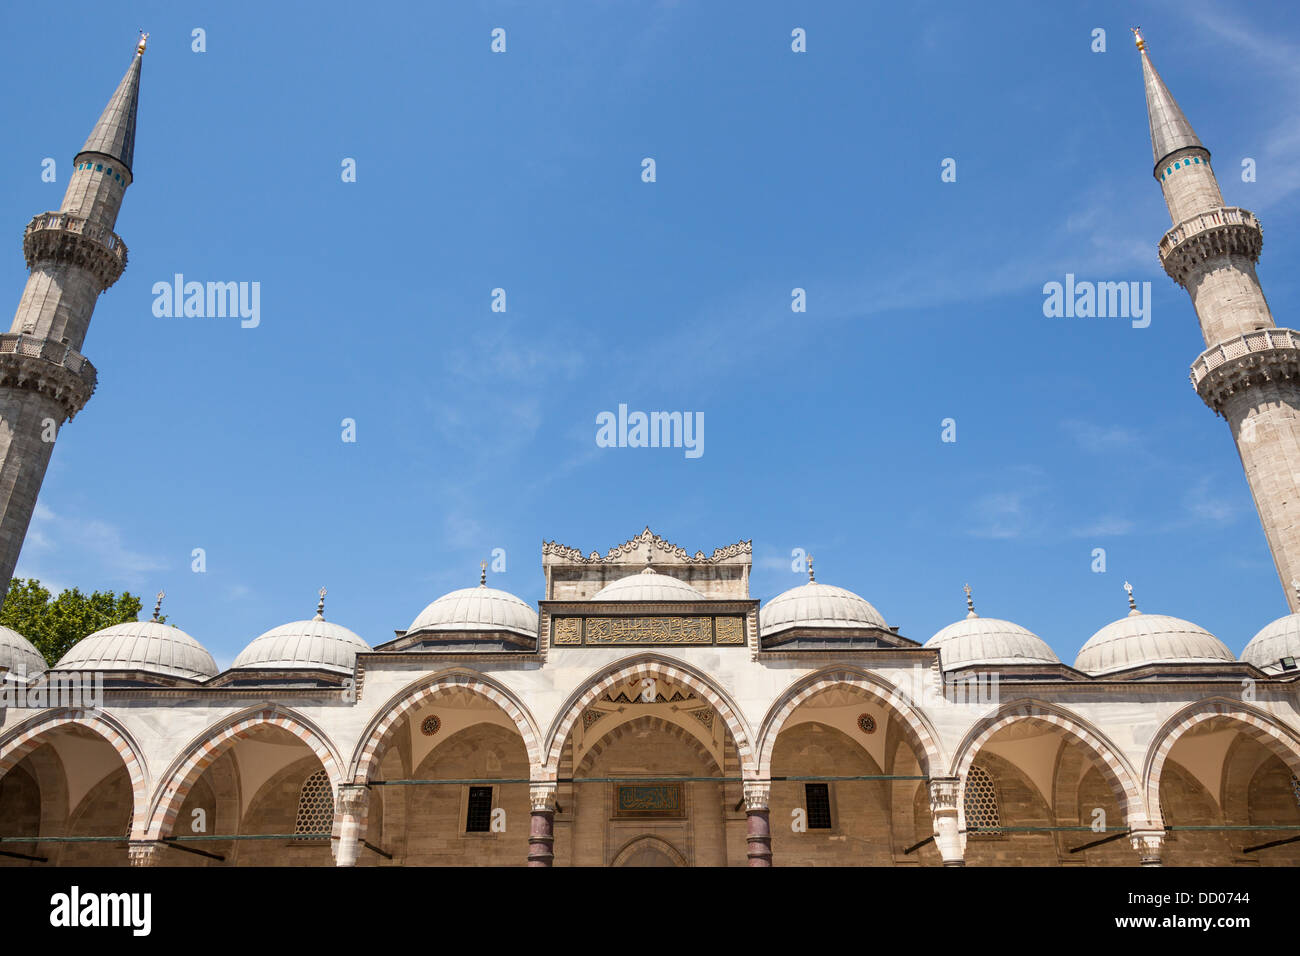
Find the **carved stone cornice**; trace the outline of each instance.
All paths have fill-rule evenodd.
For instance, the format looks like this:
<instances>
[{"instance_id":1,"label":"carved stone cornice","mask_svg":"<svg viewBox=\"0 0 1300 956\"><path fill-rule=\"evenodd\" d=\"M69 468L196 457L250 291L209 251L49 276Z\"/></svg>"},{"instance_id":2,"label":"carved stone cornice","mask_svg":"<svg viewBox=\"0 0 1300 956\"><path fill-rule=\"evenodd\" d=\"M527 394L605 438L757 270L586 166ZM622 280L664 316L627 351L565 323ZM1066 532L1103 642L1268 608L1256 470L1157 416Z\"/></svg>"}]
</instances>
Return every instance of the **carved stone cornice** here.
<instances>
[{"instance_id":1,"label":"carved stone cornice","mask_svg":"<svg viewBox=\"0 0 1300 956\"><path fill-rule=\"evenodd\" d=\"M101 292L115 283L126 267L128 255L127 247L121 238L109 229L69 213L47 212L35 216L25 229L23 242L24 256L29 270L42 262L51 262L71 264L84 269L92 274Z\"/></svg>"},{"instance_id":2,"label":"carved stone cornice","mask_svg":"<svg viewBox=\"0 0 1300 956\"><path fill-rule=\"evenodd\" d=\"M1159 243L1159 254L1162 265L1169 276L1180 285L1185 287L1192 272L1207 261L1230 255L1242 256L1257 262L1262 248L1262 228L1257 218L1248 210L1235 207L1222 207L1199 214L1180 223L1166 234Z\"/></svg>"},{"instance_id":3,"label":"carved stone cornice","mask_svg":"<svg viewBox=\"0 0 1300 956\"><path fill-rule=\"evenodd\" d=\"M1190 374L1191 382L1204 402L1220 416L1228 400L1237 393L1253 386L1280 381L1296 381L1300 376L1300 333L1290 329L1272 328L1253 331L1217 344L1204 352L1192 363Z\"/></svg>"},{"instance_id":4,"label":"carved stone cornice","mask_svg":"<svg viewBox=\"0 0 1300 956\"><path fill-rule=\"evenodd\" d=\"M53 399L62 406L67 419L71 419L87 402L95 389L97 374L93 365L81 354L67 345L21 333L0 333L0 387L17 388L36 392Z\"/></svg>"},{"instance_id":5,"label":"carved stone cornice","mask_svg":"<svg viewBox=\"0 0 1300 956\"><path fill-rule=\"evenodd\" d=\"M717 563L733 558L752 554L752 541L741 541L723 548L715 549L712 554L707 556L700 550L691 556L685 549L654 534L647 525L644 531L625 542L610 549L604 556L594 550L587 557L578 549L566 546L553 541L543 542L543 557L554 557L562 562L583 565L616 564L628 563L633 553L647 548L663 557L673 559L670 563L703 565Z\"/></svg>"}]
</instances>

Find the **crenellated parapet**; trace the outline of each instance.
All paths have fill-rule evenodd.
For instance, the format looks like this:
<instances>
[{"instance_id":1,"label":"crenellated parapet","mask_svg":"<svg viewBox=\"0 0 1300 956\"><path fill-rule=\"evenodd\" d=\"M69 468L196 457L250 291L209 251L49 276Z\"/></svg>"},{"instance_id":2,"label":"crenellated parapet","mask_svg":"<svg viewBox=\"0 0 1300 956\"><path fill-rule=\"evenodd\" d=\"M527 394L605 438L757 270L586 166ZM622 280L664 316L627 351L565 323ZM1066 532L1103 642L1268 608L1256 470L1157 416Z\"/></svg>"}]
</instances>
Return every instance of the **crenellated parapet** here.
<instances>
[{"instance_id":1,"label":"crenellated parapet","mask_svg":"<svg viewBox=\"0 0 1300 956\"><path fill-rule=\"evenodd\" d=\"M1208 261L1226 256L1240 256L1257 263L1262 249L1262 227L1256 216L1248 210L1236 207L1221 207L1196 215L1182 222L1165 234L1159 244L1159 256L1166 273L1181 286L1186 287L1189 279L1195 270Z\"/></svg>"},{"instance_id":2,"label":"crenellated parapet","mask_svg":"<svg viewBox=\"0 0 1300 956\"><path fill-rule=\"evenodd\" d=\"M61 212L45 212L34 217L24 231L23 247L27 266L31 270L39 264L49 262L74 265L91 272L101 292L114 284L126 267L128 255L126 244L115 232L83 217Z\"/></svg>"}]
</instances>

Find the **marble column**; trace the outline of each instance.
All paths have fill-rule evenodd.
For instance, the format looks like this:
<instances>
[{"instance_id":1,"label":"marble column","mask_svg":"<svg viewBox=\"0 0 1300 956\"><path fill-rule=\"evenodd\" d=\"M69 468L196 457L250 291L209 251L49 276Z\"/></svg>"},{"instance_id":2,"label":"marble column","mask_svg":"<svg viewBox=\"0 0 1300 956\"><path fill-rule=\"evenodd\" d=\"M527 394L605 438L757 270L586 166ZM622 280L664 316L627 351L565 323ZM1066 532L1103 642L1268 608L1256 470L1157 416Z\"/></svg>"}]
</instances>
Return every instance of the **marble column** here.
<instances>
[{"instance_id":1,"label":"marble column","mask_svg":"<svg viewBox=\"0 0 1300 956\"><path fill-rule=\"evenodd\" d=\"M527 866L532 867L551 867L553 863L553 854L554 837L553 831L557 785L553 782L535 782L530 784L531 815Z\"/></svg>"},{"instance_id":2,"label":"marble column","mask_svg":"<svg viewBox=\"0 0 1300 956\"><path fill-rule=\"evenodd\" d=\"M751 780L744 783L744 797L747 820L746 834L748 865L752 867L772 867L771 833L769 815L770 809L771 780Z\"/></svg>"},{"instance_id":3,"label":"marble column","mask_svg":"<svg viewBox=\"0 0 1300 956\"><path fill-rule=\"evenodd\" d=\"M944 866L964 866L965 836L960 832L958 811L961 786L959 778L932 778L929 783L930 799L934 837Z\"/></svg>"},{"instance_id":4,"label":"marble column","mask_svg":"<svg viewBox=\"0 0 1300 956\"><path fill-rule=\"evenodd\" d=\"M362 823L367 814L370 791L367 784L342 784L339 788L336 810L339 820L339 836L335 853L336 866L343 867L355 866L359 855Z\"/></svg>"}]
</instances>

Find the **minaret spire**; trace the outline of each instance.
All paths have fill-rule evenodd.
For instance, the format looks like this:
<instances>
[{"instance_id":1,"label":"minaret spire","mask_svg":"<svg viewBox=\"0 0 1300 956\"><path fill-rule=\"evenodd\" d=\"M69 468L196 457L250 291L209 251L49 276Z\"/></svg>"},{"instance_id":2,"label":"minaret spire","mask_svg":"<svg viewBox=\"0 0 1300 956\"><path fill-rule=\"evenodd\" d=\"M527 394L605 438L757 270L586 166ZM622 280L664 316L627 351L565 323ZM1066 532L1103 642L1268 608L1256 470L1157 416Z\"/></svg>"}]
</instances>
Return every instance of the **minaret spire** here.
<instances>
[{"instance_id":1,"label":"minaret spire","mask_svg":"<svg viewBox=\"0 0 1300 956\"><path fill-rule=\"evenodd\" d=\"M1295 438L1300 432L1300 332L1276 327L1255 268L1263 245L1260 221L1248 209L1226 206L1206 150L1152 64L1140 32L1134 30L1143 72L1156 179L1160 184L1174 226L1158 243L1160 260L1169 277L1189 291L1207 348L1191 365L1191 382L1206 405L1228 421L1291 611L1300 611L1300 596L1284 585L1300 575L1300 449Z\"/></svg>"},{"instance_id":2,"label":"minaret spire","mask_svg":"<svg viewBox=\"0 0 1300 956\"><path fill-rule=\"evenodd\" d=\"M75 156L61 208L34 216L23 233L23 252L30 274L8 333L0 335L0 600L7 592L59 430L84 407L96 387L97 370L80 352L98 296L117 281L127 264L127 246L113 231L126 188L131 185L142 54L146 37L142 34L134 57L80 152Z\"/></svg>"}]
</instances>

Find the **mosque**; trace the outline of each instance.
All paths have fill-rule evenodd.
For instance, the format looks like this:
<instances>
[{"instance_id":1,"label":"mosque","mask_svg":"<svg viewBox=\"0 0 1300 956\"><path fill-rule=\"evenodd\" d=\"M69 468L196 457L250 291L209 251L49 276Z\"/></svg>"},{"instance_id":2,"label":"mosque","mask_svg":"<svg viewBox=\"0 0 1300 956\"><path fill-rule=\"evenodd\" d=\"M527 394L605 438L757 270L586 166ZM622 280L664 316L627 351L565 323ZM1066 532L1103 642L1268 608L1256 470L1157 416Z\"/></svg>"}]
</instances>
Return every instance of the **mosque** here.
<instances>
[{"instance_id":1,"label":"mosque","mask_svg":"<svg viewBox=\"0 0 1300 956\"><path fill-rule=\"evenodd\" d=\"M865 597L814 578L763 603L750 595L751 543L744 541L693 554L647 529L603 551L543 543L544 598L535 606L485 582L435 598L392 638L373 644L327 616L323 588L314 615L256 636L224 672L194 637L158 619L120 624L87 636L50 669L23 636L0 628L0 680L48 691L44 705L0 711L0 862L10 866L449 865L1297 866L1300 860L1300 612L1266 625L1236 659L1217 637L1187 620L1142 609L1130 588L1128 614L1098 630L1068 664L1031 631L978 610L968 588L965 615L923 642L898 633ZM1263 235L1252 212L1224 205L1206 150L1153 66L1138 36L1157 179L1174 222L1158 246L1166 271L1190 292L1208 347L1191 368L1195 390L1231 427L1284 586L1300 576L1299 333L1275 327L1255 272ZM47 418L62 426L92 395L96 371L79 351L97 298L126 267L126 246L112 230L131 175L144 41L80 154L61 209L34 217L23 236L30 276L10 333L0 336L0 581L10 579L53 443L39 439ZM62 700L61 689L93 676L103 687L94 707Z\"/></svg>"}]
</instances>

